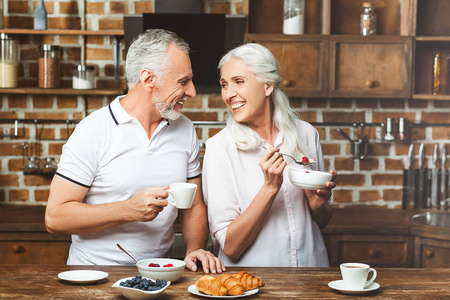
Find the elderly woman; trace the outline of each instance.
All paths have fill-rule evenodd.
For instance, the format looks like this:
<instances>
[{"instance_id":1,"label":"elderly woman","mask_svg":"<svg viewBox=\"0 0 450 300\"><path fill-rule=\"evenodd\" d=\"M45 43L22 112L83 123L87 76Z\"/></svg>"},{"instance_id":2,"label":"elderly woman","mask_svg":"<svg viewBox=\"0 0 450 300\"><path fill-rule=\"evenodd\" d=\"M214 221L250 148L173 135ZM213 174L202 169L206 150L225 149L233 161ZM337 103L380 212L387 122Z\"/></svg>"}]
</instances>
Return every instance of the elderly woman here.
<instances>
[{"instance_id":1,"label":"elderly woman","mask_svg":"<svg viewBox=\"0 0 450 300\"><path fill-rule=\"evenodd\" d=\"M278 87L281 80L276 60L269 50L258 44L246 44L232 50L223 57L219 63L221 92L223 100L230 112L227 117L227 127L207 141L203 167L203 192L208 205L208 214L211 235L214 243L219 246L219 257L225 265L238 266L321 267L329 266L326 249L320 230L328 224L332 214L330 202L336 171L329 171L333 176L324 189L304 190L293 185L287 177L287 165L295 163L289 158L283 159L279 152L287 153L301 160L304 155L317 163L306 167L324 172L325 168L318 132L308 123L299 119L289 105L289 99Z\"/></svg>"}]
</instances>

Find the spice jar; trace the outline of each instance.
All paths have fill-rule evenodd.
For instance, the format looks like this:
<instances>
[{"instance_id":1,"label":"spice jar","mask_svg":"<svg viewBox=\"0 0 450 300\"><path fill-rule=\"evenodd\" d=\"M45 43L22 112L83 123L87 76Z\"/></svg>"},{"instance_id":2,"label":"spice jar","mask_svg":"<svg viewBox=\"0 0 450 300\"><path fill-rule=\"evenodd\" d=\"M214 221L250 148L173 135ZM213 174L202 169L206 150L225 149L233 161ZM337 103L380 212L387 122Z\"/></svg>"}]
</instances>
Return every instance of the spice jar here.
<instances>
[{"instance_id":1,"label":"spice jar","mask_svg":"<svg viewBox=\"0 0 450 300\"><path fill-rule=\"evenodd\" d=\"M33 156L29 156L31 157L28 157L23 168L24 168L24 172L31 173L37 173L41 171L42 169L42 165L40 160L39 157Z\"/></svg>"},{"instance_id":2,"label":"spice jar","mask_svg":"<svg viewBox=\"0 0 450 300\"><path fill-rule=\"evenodd\" d=\"M56 172L57 168L57 162L56 158L50 157L48 157L43 160L43 162L42 171L45 173L52 173Z\"/></svg>"},{"instance_id":3,"label":"spice jar","mask_svg":"<svg viewBox=\"0 0 450 300\"><path fill-rule=\"evenodd\" d=\"M0 71L0 88L13 88L18 86L18 45L16 40L10 36L2 32L0 35L1 52Z\"/></svg>"},{"instance_id":4,"label":"spice jar","mask_svg":"<svg viewBox=\"0 0 450 300\"><path fill-rule=\"evenodd\" d=\"M360 16L360 34L364 36L377 34L376 33L376 27L377 19L376 14L373 7L373 3L368 2L364 2L362 6L363 7L363 11Z\"/></svg>"},{"instance_id":5,"label":"spice jar","mask_svg":"<svg viewBox=\"0 0 450 300\"><path fill-rule=\"evenodd\" d=\"M39 46L39 88L56 88L60 86L59 63L59 46L45 44Z\"/></svg>"},{"instance_id":6,"label":"spice jar","mask_svg":"<svg viewBox=\"0 0 450 300\"><path fill-rule=\"evenodd\" d=\"M81 65L74 65L73 68L73 78L72 76L73 84L73 89L93 89L94 87L94 66L89 66L79 64Z\"/></svg>"}]
</instances>

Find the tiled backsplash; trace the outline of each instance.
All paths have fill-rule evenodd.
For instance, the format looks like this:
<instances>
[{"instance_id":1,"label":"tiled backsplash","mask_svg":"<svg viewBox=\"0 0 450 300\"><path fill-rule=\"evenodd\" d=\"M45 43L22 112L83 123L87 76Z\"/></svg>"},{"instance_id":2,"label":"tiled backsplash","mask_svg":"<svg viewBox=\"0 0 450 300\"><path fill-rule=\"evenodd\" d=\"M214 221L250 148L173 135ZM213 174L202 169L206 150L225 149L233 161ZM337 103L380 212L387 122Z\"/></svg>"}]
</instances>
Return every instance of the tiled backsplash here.
<instances>
[{"instance_id":1,"label":"tiled backsplash","mask_svg":"<svg viewBox=\"0 0 450 300\"><path fill-rule=\"evenodd\" d=\"M379 126L365 128L369 143L367 159L353 161L350 144L336 129L340 127L353 138L354 130L351 123L383 123L387 117L398 119L402 117L414 124L450 124L450 101L433 101L405 99L297 98L290 101L304 120L314 123L319 132L328 169L335 169L339 175L334 193L334 202L337 207L351 204L366 205L379 205L393 208L400 206L402 195L402 174L410 142L382 142ZM23 175L22 143L29 143L28 151L31 155L39 134L41 139L39 157L59 156L64 140L74 127L63 124L19 124L20 137L0 137L0 203L46 205L51 177L38 175ZM112 97L92 96L85 97L79 96L10 95L3 95L0 104L0 119L39 119L78 120L84 117L86 106L89 113L109 103ZM79 60L79 38L45 36L40 38L24 37L20 38L22 68L19 81L22 86L33 86L37 81L37 43L59 43L64 50L63 85L70 86L72 64ZM88 1L86 6L87 16L87 29L122 29L122 14L153 12L153 1ZM87 42L86 63L96 65L96 85L105 88L115 86L113 69L111 40L107 37L88 37ZM217 121L222 122L227 111L219 95L199 95L186 103L183 111L192 121ZM80 29L71 27L79 22L77 2L57 1L44 1L49 15L49 29ZM450 128L444 126L412 127L411 137L416 145L415 155L417 159L418 144L425 143L427 147L427 159L431 159L433 145L438 144L440 148L446 147L449 153ZM34 1L20 1L28 4L27 11L15 1L5 1L5 28L32 28ZM235 0L221 1L204 1L204 12L242 13L242 1ZM219 131L223 125L199 125L197 130L199 138L202 142ZM2 123L0 129L9 133L14 131L13 123ZM321 123L344 123L348 126L322 126ZM125 86L122 66L120 75L121 85ZM72 18L75 22L67 22L66 18Z\"/></svg>"}]
</instances>

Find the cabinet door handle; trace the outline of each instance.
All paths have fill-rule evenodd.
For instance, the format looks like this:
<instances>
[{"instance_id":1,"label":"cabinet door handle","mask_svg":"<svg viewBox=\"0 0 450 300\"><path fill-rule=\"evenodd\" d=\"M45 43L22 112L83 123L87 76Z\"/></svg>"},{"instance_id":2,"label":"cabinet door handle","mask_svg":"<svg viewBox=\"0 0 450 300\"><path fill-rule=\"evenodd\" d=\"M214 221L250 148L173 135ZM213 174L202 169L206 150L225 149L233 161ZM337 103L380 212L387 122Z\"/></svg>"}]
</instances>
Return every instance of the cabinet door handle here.
<instances>
[{"instance_id":1,"label":"cabinet door handle","mask_svg":"<svg viewBox=\"0 0 450 300\"><path fill-rule=\"evenodd\" d=\"M282 82L282 86L285 87L289 87L291 84L290 80L283 80Z\"/></svg>"},{"instance_id":2,"label":"cabinet door handle","mask_svg":"<svg viewBox=\"0 0 450 300\"><path fill-rule=\"evenodd\" d=\"M369 252L369 256L373 258L377 257L377 251L373 249L370 249Z\"/></svg>"},{"instance_id":3,"label":"cabinet door handle","mask_svg":"<svg viewBox=\"0 0 450 300\"><path fill-rule=\"evenodd\" d=\"M425 251L425 257L430 258L434 257L434 251L429 249Z\"/></svg>"},{"instance_id":4,"label":"cabinet door handle","mask_svg":"<svg viewBox=\"0 0 450 300\"><path fill-rule=\"evenodd\" d=\"M375 81L369 80L367 80L366 83L366 85L368 88L372 88L376 86Z\"/></svg>"},{"instance_id":5,"label":"cabinet door handle","mask_svg":"<svg viewBox=\"0 0 450 300\"><path fill-rule=\"evenodd\" d=\"M16 253L21 253L25 252L25 248L23 246L19 245L14 245L12 248L13 252Z\"/></svg>"}]
</instances>

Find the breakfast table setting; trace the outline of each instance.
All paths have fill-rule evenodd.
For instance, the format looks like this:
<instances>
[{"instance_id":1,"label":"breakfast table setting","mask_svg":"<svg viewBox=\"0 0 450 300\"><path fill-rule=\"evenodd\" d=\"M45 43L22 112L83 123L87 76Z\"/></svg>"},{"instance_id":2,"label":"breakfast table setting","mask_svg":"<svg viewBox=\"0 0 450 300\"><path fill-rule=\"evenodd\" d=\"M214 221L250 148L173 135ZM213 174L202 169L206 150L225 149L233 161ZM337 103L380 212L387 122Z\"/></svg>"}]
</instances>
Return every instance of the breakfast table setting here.
<instances>
[{"instance_id":1,"label":"breakfast table setting","mask_svg":"<svg viewBox=\"0 0 450 300\"><path fill-rule=\"evenodd\" d=\"M339 267L323 268L259 267L228 267L225 274L235 274L244 271L261 280L264 284L260 287L236 296L214 296L200 293L194 288L197 280L206 274L200 271L194 272L187 269L181 269L180 277L167 285L161 293L151 296L145 295L141 298L130 296L130 299L197 299L220 298L267 299L360 299L364 298L377 299L448 299L450 292L450 269L400 268L376 268L377 275L374 281L365 288L358 290L347 290L342 284L342 275ZM35 265L0 265L0 272L2 279L0 286L0 299L127 299L118 287L113 287L128 278L134 277L140 274L137 265L115 266ZM212 274L213 278L220 275Z\"/></svg>"}]
</instances>

